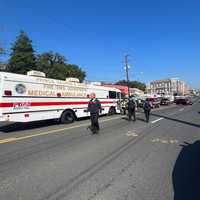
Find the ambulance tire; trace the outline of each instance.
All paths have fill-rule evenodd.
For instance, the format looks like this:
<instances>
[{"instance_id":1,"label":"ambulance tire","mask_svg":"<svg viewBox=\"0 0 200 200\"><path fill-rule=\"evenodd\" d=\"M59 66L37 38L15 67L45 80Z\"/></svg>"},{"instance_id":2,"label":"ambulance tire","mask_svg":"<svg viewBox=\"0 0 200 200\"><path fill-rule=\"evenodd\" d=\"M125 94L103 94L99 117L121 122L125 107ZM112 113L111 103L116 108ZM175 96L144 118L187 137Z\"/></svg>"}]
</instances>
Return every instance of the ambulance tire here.
<instances>
[{"instance_id":1,"label":"ambulance tire","mask_svg":"<svg viewBox=\"0 0 200 200\"><path fill-rule=\"evenodd\" d=\"M67 110L63 112L60 119L60 123L62 124L66 124L73 123L75 119L75 115L74 115L73 111L69 110Z\"/></svg>"},{"instance_id":2,"label":"ambulance tire","mask_svg":"<svg viewBox=\"0 0 200 200\"><path fill-rule=\"evenodd\" d=\"M115 107L110 107L108 114L109 116L112 115L116 114L116 110Z\"/></svg>"}]
</instances>

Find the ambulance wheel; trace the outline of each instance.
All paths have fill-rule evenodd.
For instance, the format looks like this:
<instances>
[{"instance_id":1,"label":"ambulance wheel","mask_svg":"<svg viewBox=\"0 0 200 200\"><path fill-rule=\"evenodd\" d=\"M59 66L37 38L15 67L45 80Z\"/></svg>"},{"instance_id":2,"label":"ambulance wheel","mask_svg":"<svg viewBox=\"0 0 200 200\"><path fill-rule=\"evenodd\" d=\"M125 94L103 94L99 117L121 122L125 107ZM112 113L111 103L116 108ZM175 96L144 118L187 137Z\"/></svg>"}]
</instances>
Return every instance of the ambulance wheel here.
<instances>
[{"instance_id":1,"label":"ambulance wheel","mask_svg":"<svg viewBox=\"0 0 200 200\"><path fill-rule=\"evenodd\" d=\"M110 107L108 114L108 115L112 115L116 114L116 110L115 107Z\"/></svg>"},{"instance_id":2,"label":"ambulance wheel","mask_svg":"<svg viewBox=\"0 0 200 200\"><path fill-rule=\"evenodd\" d=\"M64 111L60 119L60 121L62 124L66 124L73 123L75 119L74 113L70 110L65 110L67 111Z\"/></svg>"}]
</instances>

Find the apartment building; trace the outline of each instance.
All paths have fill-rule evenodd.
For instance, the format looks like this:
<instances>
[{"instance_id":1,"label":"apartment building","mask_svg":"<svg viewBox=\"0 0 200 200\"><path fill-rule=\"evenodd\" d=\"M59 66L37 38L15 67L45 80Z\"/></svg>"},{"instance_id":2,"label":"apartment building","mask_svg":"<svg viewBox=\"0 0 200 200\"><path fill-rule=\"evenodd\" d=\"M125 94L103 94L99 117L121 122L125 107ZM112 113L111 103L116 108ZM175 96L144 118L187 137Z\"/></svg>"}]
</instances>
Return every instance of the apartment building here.
<instances>
[{"instance_id":1,"label":"apartment building","mask_svg":"<svg viewBox=\"0 0 200 200\"><path fill-rule=\"evenodd\" d=\"M148 87L148 91L146 92L153 94L158 94L175 95L184 95L188 93L188 87L186 83L178 78L167 78L169 79L165 79L152 81Z\"/></svg>"}]
</instances>

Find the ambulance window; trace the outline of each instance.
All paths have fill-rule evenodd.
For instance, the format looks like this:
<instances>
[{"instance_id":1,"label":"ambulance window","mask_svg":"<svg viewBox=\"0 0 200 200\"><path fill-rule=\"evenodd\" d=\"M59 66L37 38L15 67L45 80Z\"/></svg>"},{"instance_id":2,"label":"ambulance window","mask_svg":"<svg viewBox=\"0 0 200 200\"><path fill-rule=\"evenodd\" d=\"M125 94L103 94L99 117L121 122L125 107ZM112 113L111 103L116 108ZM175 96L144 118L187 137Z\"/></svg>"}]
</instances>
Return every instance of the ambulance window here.
<instances>
[{"instance_id":1,"label":"ambulance window","mask_svg":"<svg viewBox=\"0 0 200 200\"><path fill-rule=\"evenodd\" d=\"M121 97L121 93L119 92L117 92L117 99L120 99Z\"/></svg>"},{"instance_id":2,"label":"ambulance window","mask_svg":"<svg viewBox=\"0 0 200 200\"><path fill-rule=\"evenodd\" d=\"M109 91L109 98L114 99L116 98L116 92L113 91Z\"/></svg>"},{"instance_id":3,"label":"ambulance window","mask_svg":"<svg viewBox=\"0 0 200 200\"><path fill-rule=\"evenodd\" d=\"M125 98L125 94L121 93L121 99L124 99Z\"/></svg>"}]
</instances>

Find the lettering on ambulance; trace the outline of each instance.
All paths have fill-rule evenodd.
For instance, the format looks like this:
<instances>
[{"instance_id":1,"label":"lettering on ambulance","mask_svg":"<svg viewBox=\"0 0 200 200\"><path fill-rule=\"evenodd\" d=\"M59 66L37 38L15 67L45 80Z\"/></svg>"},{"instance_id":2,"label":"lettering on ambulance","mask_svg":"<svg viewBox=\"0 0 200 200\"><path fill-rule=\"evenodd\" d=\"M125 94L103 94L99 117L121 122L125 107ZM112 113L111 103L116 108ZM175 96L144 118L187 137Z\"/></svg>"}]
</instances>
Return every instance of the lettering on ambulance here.
<instances>
[{"instance_id":1,"label":"lettering on ambulance","mask_svg":"<svg viewBox=\"0 0 200 200\"><path fill-rule=\"evenodd\" d=\"M16 110L14 111L19 110L30 109L31 103L29 102L16 102L18 103L13 103L13 110Z\"/></svg>"},{"instance_id":2,"label":"lettering on ambulance","mask_svg":"<svg viewBox=\"0 0 200 200\"><path fill-rule=\"evenodd\" d=\"M58 91L60 94L61 92L61 96L66 97L85 97L87 96L85 88L75 87L69 87L65 85L46 84L45 84L43 84L43 89L39 90L33 90L35 89L30 90L29 88L28 93L28 95L31 96L46 96L53 97L57 96Z\"/></svg>"},{"instance_id":3,"label":"lettering on ambulance","mask_svg":"<svg viewBox=\"0 0 200 200\"><path fill-rule=\"evenodd\" d=\"M56 92L54 91L49 91L35 90L28 90L28 95L31 96L56 96Z\"/></svg>"},{"instance_id":4,"label":"lettering on ambulance","mask_svg":"<svg viewBox=\"0 0 200 200\"><path fill-rule=\"evenodd\" d=\"M53 96L55 97L57 93L56 91L48 90L45 91L41 90L28 90L28 95L31 96L42 96L53 97ZM78 91L62 91L61 94L61 96L66 97L86 97L86 92Z\"/></svg>"},{"instance_id":5,"label":"lettering on ambulance","mask_svg":"<svg viewBox=\"0 0 200 200\"><path fill-rule=\"evenodd\" d=\"M44 84L43 87L45 89L49 89L53 90L54 88L52 84Z\"/></svg>"}]
</instances>

